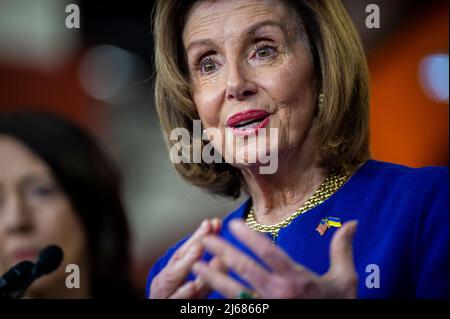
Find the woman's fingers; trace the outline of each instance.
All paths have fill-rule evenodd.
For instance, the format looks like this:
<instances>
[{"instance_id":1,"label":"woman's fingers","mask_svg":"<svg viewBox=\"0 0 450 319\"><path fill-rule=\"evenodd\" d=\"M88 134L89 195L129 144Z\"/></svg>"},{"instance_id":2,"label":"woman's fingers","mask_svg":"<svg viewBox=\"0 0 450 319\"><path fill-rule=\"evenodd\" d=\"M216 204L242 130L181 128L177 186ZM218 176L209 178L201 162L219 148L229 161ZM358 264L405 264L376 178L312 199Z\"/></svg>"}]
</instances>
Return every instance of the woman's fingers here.
<instances>
[{"instance_id":1,"label":"woman's fingers","mask_svg":"<svg viewBox=\"0 0 450 319\"><path fill-rule=\"evenodd\" d=\"M293 268L294 263L286 253L276 246L265 236L252 230L242 221L237 219L230 222L230 229L234 236L242 242L249 248L274 271L281 274L291 272Z\"/></svg>"},{"instance_id":2,"label":"woman's fingers","mask_svg":"<svg viewBox=\"0 0 450 319\"><path fill-rule=\"evenodd\" d=\"M356 231L357 223L356 221L351 221L344 224L334 235L331 242L330 249L330 256L331 268L333 272L344 274L350 270L355 270L354 265L352 247L352 242L355 231Z\"/></svg>"},{"instance_id":3,"label":"woman's fingers","mask_svg":"<svg viewBox=\"0 0 450 319\"><path fill-rule=\"evenodd\" d=\"M357 222L353 221L344 224L333 237L330 248L330 256L331 266L329 271L324 276L315 278L306 268L294 262L281 250L276 247L266 237L251 230L241 221L233 221L230 225L233 234L245 244L269 266L277 273L271 273L251 258L219 237L215 236L206 236L202 241L204 247L216 256L214 260L222 261L223 265L216 268L212 267L213 261L208 265L203 262L195 262L192 269L209 288L216 290L228 298L235 298L239 293L247 288L227 274L227 268L232 268L238 275L249 283L261 296L300 297L328 298L333 297L343 298L348 297L356 297L357 277L353 259L352 246L353 237L356 230ZM195 295L194 282L179 290L181 295L190 296ZM188 294L189 289L193 290Z\"/></svg>"},{"instance_id":4,"label":"woman's fingers","mask_svg":"<svg viewBox=\"0 0 450 319\"><path fill-rule=\"evenodd\" d=\"M162 299L167 298L171 295L184 283L185 279L189 273L192 266L201 256L203 252L203 248L198 242L197 245L191 246L190 250L179 259L169 265L169 263L154 279L151 288L151 294L150 298L155 298Z\"/></svg>"},{"instance_id":5,"label":"woman's fingers","mask_svg":"<svg viewBox=\"0 0 450 319\"><path fill-rule=\"evenodd\" d=\"M188 240L176 251L170 260L168 264L176 262L184 256L194 244L199 242L199 240L208 234L210 234L212 230L211 227L211 221L207 220L204 220L201 224Z\"/></svg>"},{"instance_id":6,"label":"woman's fingers","mask_svg":"<svg viewBox=\"0 0 450 319\"><path fill-rule=\"evenodd\" d=\"M194 244L199 242L202 238L209 234L215 234L219 233L221 226L221 220L217 218L213 218L212 220L204 220L201 224L193 234L177 251L171 259L172 260L180 259L190 248Z\"/></svg>"},{"instance_id":7,"label":"woman's fingers","mask_svg":"<svg viewBox=\"0 0 450 319\"><path fill-rule=\"evenodd\" d=\"M353 255L353 247L352 242L357 225L357 221L351 221L344 224L333 236L330 248L330 268L328 275L332 277L334 281L346 286L350 286L356 289L357 279L357 275L354 264Z\"/></svg>"},{"instance_id":8,"label":"woman's fingers","mask_svg":"<svg viewBox=\"0 0 450 319\"><path fill-rule=\"evenodd\" d=\"M203 252L203 248L200 243L195 243L194 245L190 246L190 248L182 257L182 258L171 264L166 267L166 275L169 276L174 283L178 283L184 280L184 278L188 275L190 271L190 267L202 256Z\"/></svg>"},{"instance_id":9,"label":"woman's fingers","mask_svg":"<svg viewBox=\"0 0 450 319\"><path fill-rule=\"evenodd\" d=\"M195 281L188 281L175 291L175 293L170 296L169 295L169 299L193 299L197 292L196 284Z\"/></svg>"},{"instance_id":10,"label":"woman's fingers","mask_svg":"<svg viewBox=\"0 0 450 319\"><path fill-rule=\"evenodd\" d=\"M239 293L243 290L248 290L244 286L233 279L226 274L222 271L212 267L208 267L207 263L201 262L196 262L193 267L193 271L209 285L212 289L217 291L227 298L230 299L236 298Z\"/></svg>"},{"instance_id":11,"label":"woman's fingers","mask_svg":"<svg viewBox=\"0 0 450 319\"><path fill-rule=\"evenodd\" d=\"M206 249L217 257L229 268L231 268L259 292L264 293L270 278L270 273L260 265L259 265L251 258L222 239L216 236L208 236L203 240L203 244Z\"/></svg>"},{"instance_id":12,"label":"woman's fingers","mask_svg":"<svg viewBox=\"0 0 450 319\"><path fill-rule=\"evenodd\" d=\"M195 296L195 298L205 298L211 293L212 289L207 283L204 279L199 276L198 276L195 281L197 292ZM227 273L227 269L225 265L221 262L219 258L215 257L211 260L210 260L208 264L210 268L223 273Z\"/></svg>"},{"instance_id":13,"label":"woman's fingers","mask_svg":"<svg viewBox=\"0 0 450 319\"><path fill-rule=\"evenodd\" d=\"M198 276L194 281L189 281L179 288L177 290L170 298L173 299L195 299L206 298L212 291L211 287L202 277ZM226 267L223 264L217 257L215 257L209 261L208 266L209 268L214 269L221 272L226 273L227 271Z\"/></svg>"},{"instance_id":14,"label":"woman's fingers","mask_svg":"<svg viewBox=\"0 0 450 319\"><path fill-rule=\"evenodd\" d=\"M211 291L211 289L203 279L198 276L194 281L190 281L186 282L180 287L175 291L175 293L170 296L169 299L194 299L205 298Z\"/></svg>"},{"instance_id":15,"label":"woman's fingers","mask_svg":"<svg viewBox=\"0 0 450 319\"><path fill-rule=\"evenodd\" d=\"M205 220L189 239L176 251L164 269L157 275L153 281L151 289L151 298L167 298L176 292L177 292L180 297L190 294L191 289L196 288L189 285L183 285L186 278L191 270L192 265L199 259L200 259L203 253L203 248L199 241L207 235L214 233L220 226L220 221L215 221L213 224L210 220Z\"/></svg>"},{"instance_id":16,"label":"woman's fingers","mask_svg":"<svg viewBox=\"0 0 450 319\"><path fill-rule=\"evenodd\" d=\"M216 234L218 234L220 231L222 224L221 225L221 220L218 218L213 218L211 222L212 232Z\"/></svg>"}]
</instances>

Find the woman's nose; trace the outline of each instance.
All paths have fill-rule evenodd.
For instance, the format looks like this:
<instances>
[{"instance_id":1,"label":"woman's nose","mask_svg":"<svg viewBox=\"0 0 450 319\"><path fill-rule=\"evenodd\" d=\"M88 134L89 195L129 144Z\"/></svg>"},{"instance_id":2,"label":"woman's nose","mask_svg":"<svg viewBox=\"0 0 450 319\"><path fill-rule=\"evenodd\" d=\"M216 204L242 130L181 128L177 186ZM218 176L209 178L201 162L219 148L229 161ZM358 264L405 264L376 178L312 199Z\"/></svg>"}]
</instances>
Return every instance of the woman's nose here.
<instances>
[{"instance_id":1,"label":"woman's nose","mask_svg":"<svg viewBox=\"0 0 450 319\"><path fill-rule=\"evenodd\" d=\"M11 196L6 202L2 208L2 222L7 232L12 233L21 233L30 231L32 228L32 223L30 214L26 206L20 198L19 196Z\"/></svg>"},{"instance_id":2,"label":"woman's nose","mask_svg":"<svg viewBox=\"0 0 450 319\"><path fill-rule=\"evenodd\" d=\"M236 100L241 101L246 99L256 94L257 90L256 82L253 82L249 73L246 69L238 64L234 64L229 67L228 72L226 95L227 100Z\"/></svg>"}]
</instances>

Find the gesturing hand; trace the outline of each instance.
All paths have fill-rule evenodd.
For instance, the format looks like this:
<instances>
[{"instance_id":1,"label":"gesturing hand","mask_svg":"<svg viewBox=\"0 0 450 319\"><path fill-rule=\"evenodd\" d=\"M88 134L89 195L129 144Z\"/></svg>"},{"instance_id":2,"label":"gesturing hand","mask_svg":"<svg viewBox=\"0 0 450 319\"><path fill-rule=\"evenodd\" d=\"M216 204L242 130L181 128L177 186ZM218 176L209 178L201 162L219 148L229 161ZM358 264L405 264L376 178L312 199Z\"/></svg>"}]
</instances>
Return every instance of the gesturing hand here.
<instances>
[{"instance_id":1,"label":"gesturing hand","mask_svg":"<svg viewBox=\"0 0 450 319\"><path fill-rule=\"evenodd\" d=\"M317 275L291 259L284 251L277 247L265 236L250 229L243 221L235 220L230 223L230 228L235 237L245 244L251 250L271 269L269 270L259 264L250 257L217 236L211 235L205 237L202 241L205 248L219 259L218 264L223 263L226 267L230 268L251 285L257 297L264 298L290 299L295 298L356 298L357 292L357 275L354 265L352 250L352 240L357 225L357 221L351 221L344 224L333 236L330 249L330 256L331 264L327 273L322 276ZM249 291L243 285L229 276L224 271L200 261L194 264L193 271L209 286L223 295L227 298L235 298L243 291Z\"/></svg>"},{"instance_id":2,"label":"gesturing hand","mask_svg":"<svg viewBox=\"0 0 450 319\"><path fill-rule=\"evenodd\" d=\"M189 281L185 282L186 278L191 270L192 266L202 255L204 251L201 241L205 236L218 233L221 226L221 221L216 218L211 221L205 220L194 233L173 255L167 265L153 280L151 285L150 294L150 299L159 299L172 298L176 299L195 298L203 298L210 292L210 288L199 277L194 281ZM218 264L217 259L212 259L209 264L209 268L219 270L221 265Z\"/></svg>"}]
</instances>

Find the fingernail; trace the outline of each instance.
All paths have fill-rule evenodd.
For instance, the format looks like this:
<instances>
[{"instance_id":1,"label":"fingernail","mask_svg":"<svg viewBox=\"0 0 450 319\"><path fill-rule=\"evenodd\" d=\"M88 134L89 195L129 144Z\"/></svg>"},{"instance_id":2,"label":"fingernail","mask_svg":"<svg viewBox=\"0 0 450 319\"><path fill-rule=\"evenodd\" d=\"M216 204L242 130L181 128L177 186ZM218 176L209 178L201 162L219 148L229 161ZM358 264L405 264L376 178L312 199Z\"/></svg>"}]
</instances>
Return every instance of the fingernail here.
<instances>
[{"instance_id":1,"label":"fingernail","mask_svg":"<svg viewBox=\"0 0 450 319\"><path fill-rule=\"evenodd\" d=\"M200 229L202 229L202 230L207 228L208 222L208 221L206 218L204 221L203 219L202 225L201 223Z\"/></svg>"},{"instance_id":2,"label":"fingernail","mask_svg":"<svg viewBox=\"0 0 450 319\"><path fill-rule=\"evenodd\" d=\"M349 233L349 236L352 238L354 235L356 231L358 225L358 221L354 220L355 221L351 221L352 225L351 229Z\"/></svg>"},{"instance_id":3,"label":"fingernail","mask_svg":"<svg viewBox=\"0 0 450 319\"><path fill-rule=\"evenodd\" d=\"M221 220L218 218L215 219L215 223L214 225L215 229L213 230L218 231L219 231L221 227Z\"/></svg>"}]
</instances>

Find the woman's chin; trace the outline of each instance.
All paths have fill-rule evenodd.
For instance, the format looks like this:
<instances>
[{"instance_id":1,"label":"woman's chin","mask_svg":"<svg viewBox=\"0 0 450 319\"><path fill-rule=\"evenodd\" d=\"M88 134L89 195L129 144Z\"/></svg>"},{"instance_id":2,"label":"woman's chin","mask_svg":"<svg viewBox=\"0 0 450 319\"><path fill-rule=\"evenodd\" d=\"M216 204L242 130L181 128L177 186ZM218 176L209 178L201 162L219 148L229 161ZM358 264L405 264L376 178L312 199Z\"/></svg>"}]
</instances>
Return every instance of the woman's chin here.
<instances>
[{"instance_id":1,"label":"woman's chin","mask_svg":"<svg viewBox=\"0 0 450 319\"><path fill-rule=\"evenodd\" d=\"M53 275L44 276L35 280L32 284L27 290L25 296L28 298L52 298L52 293L54 289L55 285L57 285L59 281L63 284L65 280L59 280Z\"/></svg>"},{"instance_id":2,"label":"woman's chin","mask_svg":"<svg viewBox=\"0 0 450 319\"><path fill-rule=\"evenodd\" d=\"M249 148L237 148L234 153L228 152L225 157L225 161L229 164L238 169L253 170L260 169L264 167L278 167L278 147L266 148ZM272 168L269 172L271 174L275 173Z\"/></svg>"}]
</instances>

